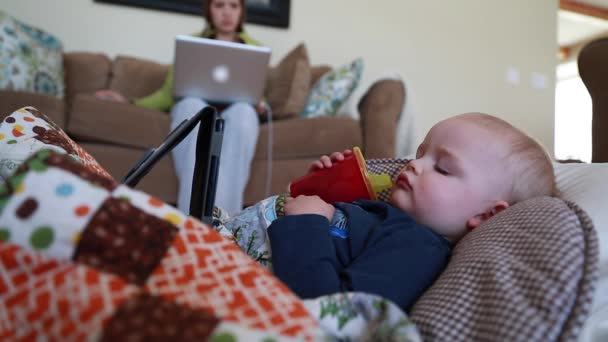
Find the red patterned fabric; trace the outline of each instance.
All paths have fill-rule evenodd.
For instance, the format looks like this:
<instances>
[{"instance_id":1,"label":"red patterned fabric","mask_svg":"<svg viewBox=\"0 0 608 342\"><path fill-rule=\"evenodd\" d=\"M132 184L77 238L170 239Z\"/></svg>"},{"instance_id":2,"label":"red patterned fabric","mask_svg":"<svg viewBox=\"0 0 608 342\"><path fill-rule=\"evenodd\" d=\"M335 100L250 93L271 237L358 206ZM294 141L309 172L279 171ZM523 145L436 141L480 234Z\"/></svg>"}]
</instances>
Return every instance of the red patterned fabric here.
<instances>
[{"instance_id":1,"label":"red patterned fabric","mask_svg":"<svg viewBox=\"0 0 608 342\"><path fill-rule=\"evenodd\" d=\"M265 329L279 328L279 333L291 336L300 335L316 325L300 301L294 301L292 292L267 271L242 252L234 242L224 238L214 231L195 221L188 221L184 228L179 232L167 254L147 282L146 289L152 294L172 299L189 307L204 309L217 315L225 320L237 322L250 328Z\"/></svg>"},{"instance_id":2,"label":"red patterned fabric","mask_svg":"<svg viewBox=\"0 0 608 342\"><path fill-rule=\"evenodd\" d=\"M123 301L139 292L138 288L119 278L82 265L75 264L67 260L60 261L42 254L28 251L19 246L5 243L0 245L0 312L0 340L35 340L42 337L52 340L61 341L72 340L76 341L85 339L101 332L104 322L110 318Z\"/></svg>"}]
</instances>

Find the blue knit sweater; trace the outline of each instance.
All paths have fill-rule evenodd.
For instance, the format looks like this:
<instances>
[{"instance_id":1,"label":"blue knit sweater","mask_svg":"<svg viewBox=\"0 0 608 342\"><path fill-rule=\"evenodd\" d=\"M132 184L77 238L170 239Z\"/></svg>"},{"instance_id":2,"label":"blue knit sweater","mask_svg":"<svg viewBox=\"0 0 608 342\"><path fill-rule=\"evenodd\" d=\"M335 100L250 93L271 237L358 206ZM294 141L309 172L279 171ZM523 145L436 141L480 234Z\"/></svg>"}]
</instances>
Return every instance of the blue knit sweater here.
<instances>
[{"instance_id":1,"label":"blue knit sweater","mask_svg":"<svg viewBox=\"0 0 608 342\"><path fill-rule=\"evenodd\" d=\"M335 207L346 217L346 229L339 234L332 233L336 230L324 216L313 214L285 216L273 222L268 229L275 275L302 298L313 298L342 291L358 291L376 294L391 300L407 312L414 303L433 282L447 264L451 249L448 241L425 226L418 224L404 212L384 202L359 200L352 203L336 203Z\"/></svg>"}]
</instances>

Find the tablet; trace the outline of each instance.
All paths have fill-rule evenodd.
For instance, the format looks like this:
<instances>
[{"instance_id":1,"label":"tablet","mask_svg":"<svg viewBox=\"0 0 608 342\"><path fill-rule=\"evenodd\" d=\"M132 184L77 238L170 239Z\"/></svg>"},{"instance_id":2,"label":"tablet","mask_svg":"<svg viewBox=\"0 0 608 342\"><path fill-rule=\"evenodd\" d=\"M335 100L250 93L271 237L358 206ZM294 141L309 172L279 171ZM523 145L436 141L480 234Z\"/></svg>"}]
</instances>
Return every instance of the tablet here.
<instances>
[{"instance_id":1,"label":"tablet","mask_svg":"<svg viewBox=\"0 0 608 342\"><path fill-rule=\"evenodd\" d=\"M196 155L189 215L201 219L204 223L211 224L214 204L224 127L224 121L219 115L214 107L206 106L189 119L185 120L172 130L164 140L157 148L149 150L134 166L123 179L122 183L133 188L155 166L158 161L176 146L200 123L197 138Z\"/></svg>"}]
</instances>

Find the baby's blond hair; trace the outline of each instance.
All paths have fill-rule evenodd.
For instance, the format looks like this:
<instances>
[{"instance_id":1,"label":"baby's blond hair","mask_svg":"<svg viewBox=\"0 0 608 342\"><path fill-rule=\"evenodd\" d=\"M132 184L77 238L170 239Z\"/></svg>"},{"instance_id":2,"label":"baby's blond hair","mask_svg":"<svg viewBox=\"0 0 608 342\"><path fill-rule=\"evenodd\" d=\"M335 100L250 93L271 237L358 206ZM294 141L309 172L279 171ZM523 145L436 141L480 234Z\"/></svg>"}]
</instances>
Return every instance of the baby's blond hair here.
<instances>
[{"instance_id":1,"label":"baby's blond hair","mask_svg":"<svg viewBox=\"0 0 608 342\"><path fill-rule=\"evenodd\" d=\"M509 203L514 204L533 197L542 196L557 196L554 170L551 159L545 149L535 140L509 123L497 117L482 113L469 113L461 115L462 117L474 119L472 121L503 136L510 144L510 153L506 156L505 164L513 176L506 195Z\"/></svg>"}]
</instances>

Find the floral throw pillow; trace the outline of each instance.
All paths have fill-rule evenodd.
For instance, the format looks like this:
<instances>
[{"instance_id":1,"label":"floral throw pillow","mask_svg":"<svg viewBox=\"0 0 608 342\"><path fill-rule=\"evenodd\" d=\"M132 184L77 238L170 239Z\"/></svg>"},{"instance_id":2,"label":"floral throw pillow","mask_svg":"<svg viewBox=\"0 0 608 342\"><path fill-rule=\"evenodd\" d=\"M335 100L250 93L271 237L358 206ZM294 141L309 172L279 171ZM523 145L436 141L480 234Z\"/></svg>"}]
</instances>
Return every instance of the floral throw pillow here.
<instances>
[{"instance_id":1,"label":"floral throw pillow","mask_svg":"<svg viewBox=\"0 0 608 342\"><path fill-rule=\"evenodd\" d=\"M64 94L62 44L57 38L46 32L23 23L8 15L0 10L0 89L18 90L39 93L62 98Z\"/></svg>"},{"instance_id":2,"label":"floral throw pillow","mask_svg":"<svg viewBox=\"0 0 608 342\"><path fill-rule=\"evenodd\" d=\"M330 71L323 75L313 86L309 94L306 105L300 116L304 117L331 116L335 116L340 108L349 98L359 83L362 73L364 64L362 59L358 58L352 62L339 68Z\"/></svg>"}]
</instances>

